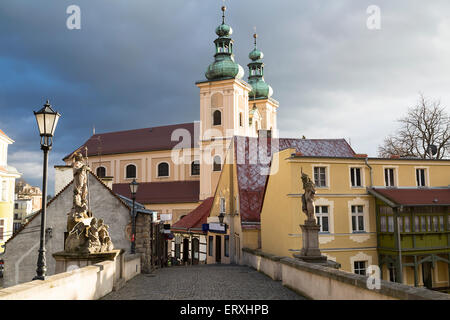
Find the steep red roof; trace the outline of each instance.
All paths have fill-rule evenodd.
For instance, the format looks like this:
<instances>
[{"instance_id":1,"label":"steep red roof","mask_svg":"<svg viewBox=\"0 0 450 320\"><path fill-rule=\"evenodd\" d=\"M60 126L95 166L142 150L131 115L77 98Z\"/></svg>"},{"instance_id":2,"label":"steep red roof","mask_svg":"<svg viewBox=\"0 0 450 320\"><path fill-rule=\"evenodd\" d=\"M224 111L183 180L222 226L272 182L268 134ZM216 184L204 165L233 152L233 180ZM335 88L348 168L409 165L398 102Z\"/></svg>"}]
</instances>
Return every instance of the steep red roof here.
<instances>
[{"instance_id":1,"label":"steep red roof","mask_svg":"<svg viewBox=\"0 0 450 320\"><path fill-rule=\"evenodd\" d=\"M172 181L170 182L143 182L139 183L139 187L136 196L136 201L145 204L179 203L190 203L199 201L199 181ZM119 184L113 184L113 191L128 198L131 198L130 188L128 183L121 183Z\"/></svg>"},{"instance_id":2,"label":"steep red roof","mask_svg":"<svg viewBox=\"0 0 450 320\"><path fill-rule=\"evenodd\" d=\"M84 156L85 145L88 149L88 156L95 156L101 153L102 155L163 150L171 150L181 142L188 145L183 145L185 148L198 146L198 134L199 130L194 130L196 123L179 124L131 130L96 134L90 137L82 146L77 149L82 151ZM173 133L178 130L174 136L175 141L171 140ZM72 153L65 156L63 160L67 159Z\"/></svg>"},{"instance_id":3,"label":"steep red roof","mask_svg":"<svg viewBox=\"0 0 450 320\"><path fill-rule=\"evenodd\" d=\"M409 189L395 188L373 188L368 192L375 191L371 193L377 196L377 194L382 196L386 198L392 202L398 205L407 206L419 206L442 205L450 205L450 188L435 189L433 188L428 189L424 188L413 188Z\"/></svg>"},{"instance_id":4,"label":"steep red roof","mask_svg":"<svg viewBox=\"0 0 450 320\"><path fill-rule=\"evenodd\" d=\"M241 219L244 222L260 222L260 215L265 187L270 169L270 164L272 155L278 152L289 148L293 148L304 156L354 157L355 153L348 143L343 139L299 139L271 138L267 139L267 144L262 145L258 138L243 137L239 136L234 138L235 156L239 193L239 200Z\"/></svg>"},{"instance_id":5,"label":"steep red roof","mask_svg":"<svg viewBox=\"0 0 450 320\"><path fill-rule=\"evenodd\" d=\"M171 230L174 231L186 231L190 229L197 229L197 231L202 230L202 224L207 223L207 219L210 214L214 198L215 197L210 197L205 199L201 204L187 215L177 222L172 225Z\"/></svg>"}]
</instances>

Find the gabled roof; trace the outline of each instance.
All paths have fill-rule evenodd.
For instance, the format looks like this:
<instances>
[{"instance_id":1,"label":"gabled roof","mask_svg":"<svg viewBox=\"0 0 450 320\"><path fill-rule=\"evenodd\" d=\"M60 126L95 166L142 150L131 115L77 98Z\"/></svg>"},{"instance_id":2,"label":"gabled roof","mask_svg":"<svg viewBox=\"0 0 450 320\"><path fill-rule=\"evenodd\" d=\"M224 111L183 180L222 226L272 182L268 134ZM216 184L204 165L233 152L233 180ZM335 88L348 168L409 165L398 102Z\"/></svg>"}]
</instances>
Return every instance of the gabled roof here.
<instances>
[{"instance_id":1,"label":"gabled roof","mask_svg":"<svg viewBox=\"0 0 450 320\"><path fill-rule=\"evenodd\" d=\"M130 210L130 215L131 213L132 206L130 206L123 198L116 194L94 174L95 173L90 172L90 176L93 177L110 192L112 196L116 198L120 203L128 209ZM37 211L30 217L26 217L30 219L15 233L5 242L5 244L7 243L14 238L29 224L37 217L41 215L42 209ZM73 178L63 189L48 202L47 203L47 208L52 203L73 183ZM139 213L146 213L148 214L147 210L139 209L136 211ZM95 216L95 211L94 214Z\"/></svg>"},{"instance_id":2,"label":"gabled roof","mask_svg":"<svg viewBox=\"0 0 450 320\"><path fill-rule=\"evenodd\" d=\"M152 204L175 203L190 203L199 201L199 190L200 185L199 181L192 180L194 181L181 181L159 182L140 182L137 194L135 200L143 204ZM130 188L128 183L121 183L119 184L113 184L113 191L118 194L131 198Z\"/></svg>"},{"instance_id":3,"label":"gabled roof","mask_svg":"<svg viewBox=\"0 0 450 320\"><path fill-rule=\"evenodd\" d=\"M237 172L239 195L239 202L241 218L241 222L260 222L260 214L262 207L263 196L270 169L270 163L272 155L280 151L291 148L305 156L354 157L356 153L344 139L298 139L276 138L268 138L266 145L261 145L259 138L245 137L234 137L235 157Z\"/></svg>"},{"instance_id":4,"label":"gabled roof","mask_svg":"<svg viewBox=\"0 0 450 320\"><path fill-rule=\"evenodd\" d=\"M195 130L196 123L187 123L131 130L111 132L92 135L81 147L73 151L81 150L84 155L86 145L88 149L88 156L129 153L164 150L170 150L176 147L182 141L185 145L182 147L198 147L198 134L199 130ZM173 136L178 140L172 141L171 138L175 130L179 130L180 134L187 133L190 135L190 140L186 140L183 135L184 140L177 135ZM65 156L63 159L64 161L72 155L72 153Z\"/></svg>"},{"instance_id":5,"label":"gabled roof","mask_svg":"<svg viewBox=\"0 0 450 320\"><path fill-rule=\"evenodd\" d=\"M186 232L192 229L198 231L202 231L202 224L207 223L207 219L210 214L214 198L215 197L210 197L205 199L201 204L187 215L177 222L172 225L171 230L174 231L182 231Z\"/></svg>"},{"instance_id":6,"label":"gabled roof","mask_svg":"<svg viewBox=\"0 0 450 320\"><path fill-rule=\"evenodd\" d=\"M450 206L450 188L369 188L368 191L377 198L385 202L392 207L407 206Z\"/></svg>"}]
</instances>

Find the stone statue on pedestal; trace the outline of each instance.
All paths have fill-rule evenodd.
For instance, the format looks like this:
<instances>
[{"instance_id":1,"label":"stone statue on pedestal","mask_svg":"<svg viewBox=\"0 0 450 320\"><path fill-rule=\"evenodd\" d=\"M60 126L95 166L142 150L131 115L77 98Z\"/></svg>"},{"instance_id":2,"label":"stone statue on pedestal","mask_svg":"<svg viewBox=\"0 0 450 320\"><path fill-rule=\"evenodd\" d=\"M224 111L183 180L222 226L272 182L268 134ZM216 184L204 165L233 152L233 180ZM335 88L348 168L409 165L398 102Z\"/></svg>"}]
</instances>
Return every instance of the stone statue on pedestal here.
<instances>
[{"instance_id":1,"label":"stone statue on pedestal","mask_svg":"<svg viewBox=\"0 0 450 320\"><path fill-rule=\"evenodd\" d=\"M315 186L311 179L309 178L307 174L301 172L302 176L301 177L303 185L304 193L302 196L302 211L306 214L308 223L309 222L316 222L315 215L314 201L315 193Z\"/></svg>"},{"instance_id":2,"label":"stone statue on pedestal","mask_svg":"<svg viewBox=\"0 0 450 320\"><path fill-rule=\"evenodd\" d=\"M300 225L302 232L302 241L303 245L300 254L294 254L294 257L306 262L321 263L327 263L327 258L321 254L319 247L319 236L320 226L317 224L315 216L314 200L315 194L315 186L309 176L302 171L301 176L304 192L302 196L302 210L308 218L304 221L304 225Z\"/></svg>"},{"instance_id":3,"label":"stone statue on pedestal","mask_svg":"<svg viewBox=\"0 0 450 320\"><path fill-rule=\"evenodd\" d=\"M73 188L73 206L71 210L68 214L67 227L68 235L65 241L65 252L85 254L93 253L108 252L114 249L108 230L108 225L104 224L102 219L97 220L89 210L88 195L88 176L90 169L85 162L85 160L79 152L75 153L72 161L72 165L74 177Z\"/></svg>"}]
</instances>

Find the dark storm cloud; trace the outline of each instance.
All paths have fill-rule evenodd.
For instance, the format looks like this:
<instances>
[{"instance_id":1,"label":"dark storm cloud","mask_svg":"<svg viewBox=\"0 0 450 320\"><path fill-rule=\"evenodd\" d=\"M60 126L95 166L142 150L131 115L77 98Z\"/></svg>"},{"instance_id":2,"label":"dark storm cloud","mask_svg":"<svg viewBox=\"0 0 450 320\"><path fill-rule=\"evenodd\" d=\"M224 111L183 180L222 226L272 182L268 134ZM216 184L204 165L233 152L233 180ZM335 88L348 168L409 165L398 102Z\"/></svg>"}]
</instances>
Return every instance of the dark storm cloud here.
<instances>
[{"instance_id":1,"label":"dark storm cloud","mask_svg":"<svg viewBox=\"0 0 450 320\"><path fill-rule=\"evenodd\" d=\"M195 81L204 79L204 72L213 59L214 28L220 23L220 1L202 0L141 0L95 0L48 1L2 0L0 4L0 127L16 141L10 148L10 162L33 183L39 185L41 156L32 110L36 110L48 99L62 115L56 134L51 164L59 163L61 158L84 142L91 135L94 124L97 132L129 129L199 120L199 99ZM435 1L431 4L413 0L383 1L354 0L276 1L245 0L228 2L227 21L234 31L236 61L247 71L248 55L252 48L253 26L257 27L259 48L265 53L266 80L274 89L274 98L280 101L278 121L282 136L297 137L303 135L309 137L350 138L356 151L375 155L377 146L388 132L394 130L395 122L416 99L419 91L442 100L445 105L449 102L449 47L450 23L446 13L450 12L449 1ZM73 3L81 8L81 30L67 30L66 25L66 8ZM368 5L378 5L381 9L381 30L367 30Z\"/></svg>"}]
</instances>

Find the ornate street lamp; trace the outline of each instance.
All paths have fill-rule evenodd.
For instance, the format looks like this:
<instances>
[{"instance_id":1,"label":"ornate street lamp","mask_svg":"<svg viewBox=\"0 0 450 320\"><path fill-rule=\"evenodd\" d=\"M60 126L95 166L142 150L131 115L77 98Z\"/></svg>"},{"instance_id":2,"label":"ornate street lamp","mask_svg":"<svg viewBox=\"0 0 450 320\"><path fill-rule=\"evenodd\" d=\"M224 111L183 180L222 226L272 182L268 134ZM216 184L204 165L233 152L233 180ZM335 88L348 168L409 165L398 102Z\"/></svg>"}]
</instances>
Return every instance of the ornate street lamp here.
<instances>
[{"instance_id":1,"label":"ornate street lamp","mask_svg":"<svg viewBox=\"0 0 450 320\"><path fill-rule=\"evenodd\" d=\"M223 225L224 215L224 213L222 212L220 212L219 216L218 216L221 227Z\"/></svg>"},{"instance_id":2,"label":"ornate street lamp","mask_svg":"<svg viewBox=\"0 0 450 320\"><path fill-rule=\"evenodd\" d=\"M135 179L133 179L133 180L130 184L130 188L131 196L133 201L132 216L132 228L131 247L131 254L135 254L135 248L136 222L136 218L135 203L136 195L138 188L139 185Z\"/></svg>"},{"instance_id":3,"label":"ornate street lamp","mask_svg":"<svg viewBox=\"0 0 450 320\"><path fill-rule=\"evenodd\" d=\"M41 227L40 232L40 246L37 264L37 274L32 280L45 280L46 273L45 240L46 209L47 205L47 179L48 157L48 153L52 147L52 139L59 119L61 115L52 109L48 99L42 109L34 113L37 123L41 139L41 148L44 154L43 163L43 174L42 197Z\"/></svg>"}]
</instances>

